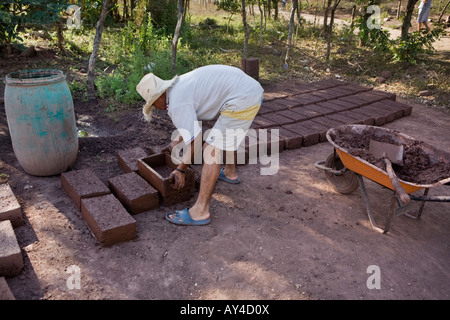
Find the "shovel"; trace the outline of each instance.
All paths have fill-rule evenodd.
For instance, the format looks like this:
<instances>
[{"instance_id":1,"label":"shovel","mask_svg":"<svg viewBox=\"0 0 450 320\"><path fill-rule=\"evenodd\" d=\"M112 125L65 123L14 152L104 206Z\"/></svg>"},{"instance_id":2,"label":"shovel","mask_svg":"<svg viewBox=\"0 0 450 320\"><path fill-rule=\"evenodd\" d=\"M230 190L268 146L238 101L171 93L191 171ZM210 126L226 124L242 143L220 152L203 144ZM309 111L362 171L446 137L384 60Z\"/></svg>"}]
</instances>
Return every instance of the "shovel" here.
<instances>
[{"instance_id":1,"label":"shovel","mask_svg":"<svg viewBox=\"0 0 450 320\"><path fill-rule=\"evenodd\" d=\"M399 196L400 201L404 204L410 203L410 198L409 196L401 185L392 167L392 163L403 166L403 145L395 145L390 143L386 143L373 140L370 140L369 151L374 157L383 159L386 165L386 171L390 179L392 185L395 191Z\"/></svg>"}]
</instances>

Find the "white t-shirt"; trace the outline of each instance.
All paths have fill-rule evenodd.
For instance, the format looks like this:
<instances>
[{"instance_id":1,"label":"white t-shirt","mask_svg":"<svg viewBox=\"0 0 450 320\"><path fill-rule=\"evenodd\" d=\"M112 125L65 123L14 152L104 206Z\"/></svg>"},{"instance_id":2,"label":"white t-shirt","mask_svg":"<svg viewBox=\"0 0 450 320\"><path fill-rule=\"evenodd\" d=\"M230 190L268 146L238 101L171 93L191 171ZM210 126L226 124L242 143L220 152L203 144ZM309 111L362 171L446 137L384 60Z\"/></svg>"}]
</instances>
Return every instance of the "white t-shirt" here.
<instances>
[{"instance_id":1,"label":"white t-shirt","mask_svg":"<svg viewBox=\"0 0 450 320\"><path fill-rule=\"evenodd\" d=\"M221 110L225 109L234 110L243 110L261 102L264 91L259 82L246 74L240 69L235 67L222 65L208 65L194 70L179 76L173 87L168 90L168 113L173 123L183 138L185 143L190 143L197 135L201 133L201 128L198 121L205 120L211 120L217 117Z\"/></svg>"}]
</instances>

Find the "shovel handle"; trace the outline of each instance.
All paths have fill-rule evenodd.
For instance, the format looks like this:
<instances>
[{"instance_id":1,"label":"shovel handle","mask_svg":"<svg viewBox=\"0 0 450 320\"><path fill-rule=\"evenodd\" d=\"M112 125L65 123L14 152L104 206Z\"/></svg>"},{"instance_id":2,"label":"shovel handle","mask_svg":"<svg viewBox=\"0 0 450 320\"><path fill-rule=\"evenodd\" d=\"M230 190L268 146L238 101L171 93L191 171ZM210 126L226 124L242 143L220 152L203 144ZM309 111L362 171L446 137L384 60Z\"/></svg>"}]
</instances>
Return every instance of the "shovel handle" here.
<instances>
[{"instance_id":1,"label":"shovel handle","mask_svg":"<svg viewBox=\"0 0 450 320\"><path fill-rule=\"evenodd\" d=\"M386 170L387 172L394 190L399 196L400 201L404 204L408 204L410 201L410 196L409 196L401 185L392 167L391 161L387 158L384 158L384 159L386 166Z\"/></svg>"}]
</instances>

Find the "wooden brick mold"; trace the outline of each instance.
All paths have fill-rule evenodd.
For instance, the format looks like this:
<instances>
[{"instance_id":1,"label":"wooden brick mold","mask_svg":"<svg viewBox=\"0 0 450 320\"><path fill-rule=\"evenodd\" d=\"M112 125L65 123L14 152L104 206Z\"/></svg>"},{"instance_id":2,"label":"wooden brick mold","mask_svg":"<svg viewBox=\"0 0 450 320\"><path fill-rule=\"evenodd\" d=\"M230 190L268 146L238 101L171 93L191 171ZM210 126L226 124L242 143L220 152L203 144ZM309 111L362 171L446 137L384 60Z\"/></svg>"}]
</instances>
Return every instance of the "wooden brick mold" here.
<instances>
[{"instance_id":1,"label":"wooden brick mold","mask_svg":"<svg viewBox=\"0 0 450 320\"><path fill-rule=\"evenodd\" d=\"M171 186L172 182L169 180L169 176L172 171L176 169L177 164L173 162L170 154L164 153L160 153L144 158L138 160L138 174L144 178L149 184L159 191L161 203L163 205L169 205L184 201L189 200L191 196L191 191L195 185L195 175L194 171L188 168L185 175L186 181L185 185L182 189L178 190Z\"/></svg>"}]
</instances>

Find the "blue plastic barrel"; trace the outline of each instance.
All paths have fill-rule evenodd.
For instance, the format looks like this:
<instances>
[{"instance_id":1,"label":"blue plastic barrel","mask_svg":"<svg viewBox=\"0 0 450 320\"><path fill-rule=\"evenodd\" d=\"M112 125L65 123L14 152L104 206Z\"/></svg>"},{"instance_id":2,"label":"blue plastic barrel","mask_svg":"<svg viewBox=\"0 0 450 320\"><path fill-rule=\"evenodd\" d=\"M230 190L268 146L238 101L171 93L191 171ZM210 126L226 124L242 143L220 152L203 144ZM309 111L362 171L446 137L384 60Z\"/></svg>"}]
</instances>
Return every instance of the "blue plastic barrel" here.
<instances>
[{"instance_id":1,"label":"blue plastic barrel","mask_svg":"<svg viewBox=\"0 0 450 320\"><path fill-rule=\"evenodd\" d=\"M51 69L39 69L37 70L27 70L10 73L5 77L5 107L8 125L14 152L19 163L25 171L31 175L40 176L49 176L59 174L69 169L75 162L78 150L78 140L74 108L71 93L62 71Z\"/></svg>"}]
</instances>

